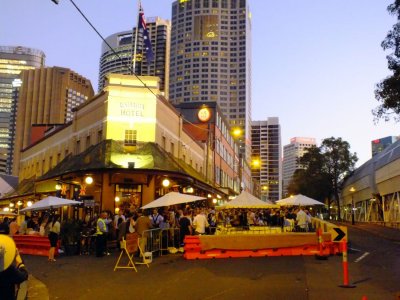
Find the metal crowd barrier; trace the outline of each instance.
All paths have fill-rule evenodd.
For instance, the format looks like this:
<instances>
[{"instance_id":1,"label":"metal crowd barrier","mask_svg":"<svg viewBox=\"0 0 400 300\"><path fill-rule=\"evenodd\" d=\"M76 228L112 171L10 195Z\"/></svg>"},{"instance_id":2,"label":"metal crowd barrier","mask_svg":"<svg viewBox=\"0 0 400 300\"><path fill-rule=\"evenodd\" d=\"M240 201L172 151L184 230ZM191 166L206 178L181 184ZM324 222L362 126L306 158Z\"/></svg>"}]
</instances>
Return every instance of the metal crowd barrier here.
<instances>
[{"instance_id":1,"label":"metal crowd barrier","mask_svg":"<svg viewBox=\"0 0 400 300\"><path fill-rule=\"evenodd\" d=\"M146 237L146 240L144 252L151 252L154 258L157 255L162 256L164 252L169 251L167 252L175 251L170 249L175 248L177 252L177 250L181 247L180 242L181 244L180 229L178 228L167 228L163 229L157 228L153 229L147 230L143 232L143 236Z\"/></svg>"}]
</instances>

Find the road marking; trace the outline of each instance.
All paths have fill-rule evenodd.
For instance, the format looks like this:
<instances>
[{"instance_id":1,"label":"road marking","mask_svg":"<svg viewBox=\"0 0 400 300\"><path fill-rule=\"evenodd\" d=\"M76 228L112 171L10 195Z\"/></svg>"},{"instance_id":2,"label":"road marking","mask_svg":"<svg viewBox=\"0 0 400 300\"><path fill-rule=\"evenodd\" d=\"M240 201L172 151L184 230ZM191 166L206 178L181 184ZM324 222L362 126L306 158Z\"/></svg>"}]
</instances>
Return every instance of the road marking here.
<instances>
[{"instance_id":1,"label":"road marking","mask_svg":"<svg viewBox=\"0 0 400 300\"><path fill-rule=\"evenodd\" d=\"M355 260L355 263L357 263L363 259L370 254L369 252L365 252L362 256Z\"/></svg>"},{"instance_id":2,"label":"road marking","mask_svg":"<svg viewBox=\"0 0 400 300\"><path fill-rule=\"evenodd\" d=\"M348 250L357 252L361 252L361 250L349 247Z\"/></svg>"}]
</instances>

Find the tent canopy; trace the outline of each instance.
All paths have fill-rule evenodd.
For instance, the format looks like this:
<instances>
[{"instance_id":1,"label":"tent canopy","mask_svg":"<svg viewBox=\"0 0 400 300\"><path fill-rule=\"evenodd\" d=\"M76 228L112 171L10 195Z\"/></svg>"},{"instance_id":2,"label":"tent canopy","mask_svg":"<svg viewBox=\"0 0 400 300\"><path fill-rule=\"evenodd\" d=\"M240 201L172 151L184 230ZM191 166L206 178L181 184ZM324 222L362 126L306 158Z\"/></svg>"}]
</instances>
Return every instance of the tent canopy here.
<instances>
[{"instance_id":1,"label":"tent canopy","mask_svg":"<svg viewBox=\"0 0 400 300\"><path fill-rule=\"evenodd\" d=\"M292 196L291 196L277 201L276 203L282 206L307 206L320 205L324 205L324 203L318 201L308 197L301 194L296 195Z\"/></svg>"},{"instance_id":2,"label":"tent canopy","mask_svg":"<svg viewBox=\"0 0 400 300\"><path fill-rule=\"evenodd\" d=\"M206 199L206 197L195 196L176 192L170 192L159 198L142 207L142 209L155 208L162 207L179 204L182 204Z\"/></svg>"},{"instance_id":3,"label":"tent canopy","mask_svg":"<svg viewBox=\"0 0 400 300\"><path fill-rule=\"evenodd\" d=\"M231 201L223 206L222 208L269 208L280 207L276 205L269 201L263 201L257 198L251 194L245 191L242 191L241 194Z\"/></svg>"},{"instance_id":4,"label":"tent canopy","mask_svg":"<svg viewBox=\"0 0 400 300\"><path fill-rule=\"evenodd\" d=\"M35 203L31 206L20 210L20 212L30 211L39 210L43 210L57 208L65 206L78 205L82 203L78 201L61 198L56 197L52 196L49 196Z\"/></svg>"}]
</instances>

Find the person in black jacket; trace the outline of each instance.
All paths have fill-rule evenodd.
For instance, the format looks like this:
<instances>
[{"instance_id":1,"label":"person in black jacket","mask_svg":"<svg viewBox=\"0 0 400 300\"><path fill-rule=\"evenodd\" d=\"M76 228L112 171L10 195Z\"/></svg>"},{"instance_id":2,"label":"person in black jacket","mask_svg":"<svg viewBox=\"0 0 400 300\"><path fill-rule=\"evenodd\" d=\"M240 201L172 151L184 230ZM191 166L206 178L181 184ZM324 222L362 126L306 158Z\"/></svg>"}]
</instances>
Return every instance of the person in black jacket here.
<instances>
[{"instance_id":1,"label":"person in black jacket","mask_svg":"<svg viewBox=\"0 0 400 300\"><path fill-rule=\"evenodd\" d=\"M26 269L22 259L17 250L14 241L9 237L1 234L0 239L0 291L1 299L6 300L12 300L16 299L18 290L17 286L28 279L28 272Z\"/></svg>"}]
</instances>

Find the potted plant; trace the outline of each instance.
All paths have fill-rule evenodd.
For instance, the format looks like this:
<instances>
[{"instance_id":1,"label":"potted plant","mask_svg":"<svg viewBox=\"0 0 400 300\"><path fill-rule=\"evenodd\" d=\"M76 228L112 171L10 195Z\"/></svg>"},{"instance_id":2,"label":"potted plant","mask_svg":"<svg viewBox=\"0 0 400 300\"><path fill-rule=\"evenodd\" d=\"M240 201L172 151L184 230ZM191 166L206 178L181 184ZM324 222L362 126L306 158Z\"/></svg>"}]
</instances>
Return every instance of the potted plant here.
<instances>
[{"instance_id":1,"label":"potted plant","mask_svg":"<svg viewBox=\"0 0 400 300\"><path fill-rule=\"evenodd\" d=\"M81 222L78 220L70 219L66 219L68 220L63 221L61 225L60 235L61 237L61 241L65 251L66 256L67 255L75 255L79 254L80 230L81 232Z\"/></svg>"}]
</instances>

